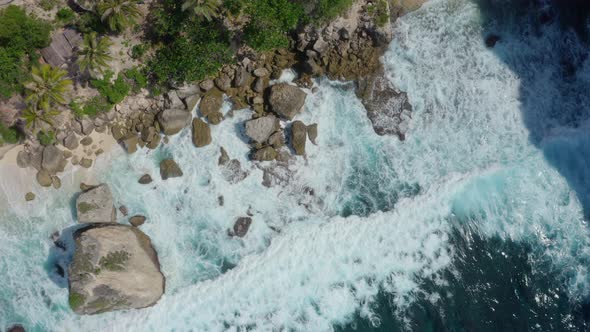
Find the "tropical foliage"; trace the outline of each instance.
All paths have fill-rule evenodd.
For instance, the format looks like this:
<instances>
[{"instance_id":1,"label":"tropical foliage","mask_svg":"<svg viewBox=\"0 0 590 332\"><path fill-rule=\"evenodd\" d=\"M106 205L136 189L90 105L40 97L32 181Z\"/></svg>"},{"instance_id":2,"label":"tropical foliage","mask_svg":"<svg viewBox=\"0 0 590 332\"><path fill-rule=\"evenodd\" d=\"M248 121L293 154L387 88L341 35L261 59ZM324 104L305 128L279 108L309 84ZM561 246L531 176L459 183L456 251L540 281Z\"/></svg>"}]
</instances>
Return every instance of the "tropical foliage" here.
<instances>
[{"instance_id":1,"label":"tropical foliage","mask_svg":"<svg viewBox=\"0 0 590 332\"><path fill-rule=\"evenodd\" d=\"M134 24L136 19L141 15L136 0L104 0L99 3L97 7L101 17L101 21L107 24L108 28L112 31L121 31Z\"/></svg>"},{"instance_id":2,"label":"tropical foliage","mask_svg":"<svg viewBox=\"0 0 590 332\"><path fill-rule=\"evenodd\" d=\"M72 85L72 81L66 78L66 71L51 66L47 64L43 64L32 68L31 81L25 84L25 88L27 91L27 95L26 100L29 104L34 106L38 109L47 110L56 104L66 104L66 94Z\"/></svg>"},{"instance_id":3,"label":"tropical foliage","mask_svg":"<svg viewBox=\"0 0 590 332\"><path fill-rule=\"evenodd\" d=\"M221 0L185 0L182 5L182 10L184 11L188 10L193 12L197 17L202 17L209 21L218 16L221 4Z\"/></svg>"},{"instance_id":4,"label":"tropical foliage","mask_svg":"<svg viewBox=\"0 0 590 332\"><path fill-rule=\"evenodd\" d=\"M78 64L81 70L84 71L88 70L91 75L95 75L103 72L103 69L108 66L108 62L112 60L109 49L112 44L108 37L98 37L95 31L85 35L78 54Z\"/></svg>"},{"instance_id":5,"label":"tropical foliage","mask_svg":"<svg viewBox=\"0 0 590 332\"><path fill-rule=\"evenodd\" d=\"M51 30L50 25L39 19L33 16L27 15L24 10L16 6L11 5L0 10L0 98L7 98L16 92L22 92L23 83L27 78L30 66L38 57L35 50L46 46L50 43L49 34Z\"/></svg>"},{"instance_id":6,"label":"tropical foliage","mask_svg":"<svg viewBox=\"0 0 590 332\"><path fill-rule=\"evenodd\" d=\"M53 126L53 118L61 113L56 110L50 108L44 109L38 109L35 105L31 105L23 112L22 117L26 123L26 127L34 132L41 128L44 123L50 126Z\"/></svg>"}]
</instances>

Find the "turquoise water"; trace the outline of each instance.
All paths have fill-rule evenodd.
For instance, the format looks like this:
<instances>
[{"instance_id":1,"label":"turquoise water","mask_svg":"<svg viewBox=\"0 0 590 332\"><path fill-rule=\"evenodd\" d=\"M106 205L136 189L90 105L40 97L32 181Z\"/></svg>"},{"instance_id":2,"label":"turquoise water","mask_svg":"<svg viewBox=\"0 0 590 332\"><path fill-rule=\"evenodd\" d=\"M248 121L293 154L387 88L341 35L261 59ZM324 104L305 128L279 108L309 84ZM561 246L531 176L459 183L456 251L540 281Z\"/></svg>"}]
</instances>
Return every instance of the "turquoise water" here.
<instances>
[{"instance_id":1,"label":"turquoise water","mask_svg":"<svg viewBox=\"0 0 590 332\"><path fill-rule=\"evenodd\" d=\"M54 264L65 264L51 254L50 233L75 225L70 206L74 188L39 197L28 210L11 194L9 180L0 178L0 187L13 209L0 212L0 328L19 321L31 331L155 331L290 330L297 331L366 330L454 331L517 330L584 330L584 303L589 291L587 272L590 236L584 217L589 149L585 97L547 93L566 90L563 80L555 80L560 67L547 59L558 58L559 50L545 49L543 39L524 45L520 33L505 38L493 49L486 48L482 39L494 26L475 3L463 0L430 1L424 8L401 19L396 26L396 38L382 61L395 85L407 92L415 110L406 141L375 135L351 85L319 80L319 92L309 95L301 121L319 124L318 146L307 144L307 157L273 169L281 184L268 189L262 185L262 168L247 161L248 146L237 137L241 123L250 117L249 110L238 111L213 129L213 144L200 150L193 147L187 129L156 151L141 150L130 156L115 152L99 166L99 180L110 185L118 203L149 218L142 230L153 239L167 282L166 293L156 306L147 309L79 317L68 310L65 280L58 275ZM241 183L228 184L217 165L220 145L250 173ZM172 156L185 172L182 178L159 180L158 162ZM252 212L253 224L246 238L236 239L226 236L235 219ZM575 123L555 116L556 104L579 110ZM136 180L147 172L156 180L148 186L139 185ZM580 61L579 85L587 81L585 61ZM512 55L521 45L525 55Z\"/></svg>"}]
</instances>

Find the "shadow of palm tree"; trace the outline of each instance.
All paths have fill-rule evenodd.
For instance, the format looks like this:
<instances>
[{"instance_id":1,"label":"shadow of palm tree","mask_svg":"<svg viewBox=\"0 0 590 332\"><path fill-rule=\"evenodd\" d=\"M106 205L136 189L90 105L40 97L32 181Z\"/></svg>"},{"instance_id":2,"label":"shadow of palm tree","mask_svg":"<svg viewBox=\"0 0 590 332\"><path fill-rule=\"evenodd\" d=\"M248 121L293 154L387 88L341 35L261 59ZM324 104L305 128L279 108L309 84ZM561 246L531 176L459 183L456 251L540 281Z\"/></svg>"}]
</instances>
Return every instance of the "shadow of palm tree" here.
<instances>
[{"instance_id":1,"label":"shadow of palm tree","mask_svg":"<svg viewBox=\"0 0 590 332\"><path fill-rule=\"evenodd\" d=\"M529 132L530 141L543 152L546 159L568 182L582 204L586 218L590 218L590 72L588 26L589 1L581 0L562 1L558 0L476 0L481 12L483 23L483 37L486 44L520 79L520 98L522 118Z\"/></svg>"}]
</instances>

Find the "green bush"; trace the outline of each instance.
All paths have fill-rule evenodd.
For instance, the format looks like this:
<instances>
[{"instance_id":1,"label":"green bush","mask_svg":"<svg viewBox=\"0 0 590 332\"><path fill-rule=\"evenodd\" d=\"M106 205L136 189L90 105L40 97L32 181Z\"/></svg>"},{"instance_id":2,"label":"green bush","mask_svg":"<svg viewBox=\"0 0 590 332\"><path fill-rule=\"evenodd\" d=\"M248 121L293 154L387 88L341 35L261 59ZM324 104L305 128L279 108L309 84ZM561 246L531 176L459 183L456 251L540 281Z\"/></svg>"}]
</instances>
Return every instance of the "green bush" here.
<instances>
[{"instance_id":1,"label":"green bush","mask_svg":"<svg viewBox=\"0 0 590 332\"><path fill-rule=\"evenodd\" d=\"M140 69L136 68L133 68L126 70L124 74L127 79L131 81L132 87L133 92L139 92L142 88L146 88L148 84L146 75Z\"/></svg>"},{"instance_id":2,"label":"green bush","mask_svg":"<svg viewBox=\"0 0 590 332\"><path fill-rule=\"evenodd\" d=\"M312 19L316 21L323 21L332 19L336 17L342 13L352 5L353 0L306 0L306 1L312 9L311 14Z\"/></svg>"},{"instance_id":3,"label":"green bush","mask_svg":"<svg viewBox=\"0 0 590 332\"><path fill-rule=\"evenodd\" d=\"M123 76L120 73L117 78L111 83L112 78L114 74L110 71L108 71L104 74L104 78L99 80L100 79L91 80L91 85L98 90L101 96L105 97L108 102L113 105L119 103L128 95L130 88L129 84L125 81Z\"/></svg>"},{"instance_id":4,"label":"green bush","mask_svg":"<svg viewBox=\"0 0 590 332\"><path fill-rule=\"evenodd\" d=\"M134 45L131 50L131 57L134 59L142 59L146 52L146 49L144 45L140 44L136 45Z\"/></svg>"},{"instance_id":5,"label":"green bush","mask_svg":"<svg viewBox=\"0 0 590 332\"><path fill-rule=\"evenodd\" d=\"M56 19L61 22L65 24L69 24L75 21L76 17L76 15L74 11L73 11L69 8L62 8L56 12Z\"/></svg>"},{"instance_id":6,"label":"green bush","mask_svg":"<svg viewBox=\"0 0 590 332\"><path fill-rule=\"evenodd\" d=\"M76 23L76 27L80 32L85 34L92 32L96 32L100 34L105 33L106 31L105 25L103 25L98 15L94 13L83 13L78 19Z\"/></svg>"},{"instance_id":7,"label":"green bush","mask_svg":"<svg viewBox=\"0 0 590 332\"><path fill-rule=\"evenodd\" d=\"M55 6L59 4L59 1L57 0L40 0L39 3L39 8L40 6L43 10L48 11L52 10Z\"/></svg>"},{"instance_id":8,"label":"green bush","mask_svg":"<svg viewBox=\"0 0 590 332\"><path fill-rule=\"evenodd\" d=\"M20 138L19 132L14 128L8 128L2 124L0 122L0 144L5 143L12 144L17 144Z\"/></svg>"},{"instance_id":9,"label":"green bush","mask_svg":"<svg viewBox=\"0 0 590 332\"><path fill-rule=\"evenodd\" d=\"M55 133L52 131L40 131L37 135L37 137L41 145L46 146L53 145L56 141Z\"/></svg>"},{"instance_id":10,"label":"green bush","mask_svg":"<svg viewBox=\"0 0 590 332\"><path fill-rule=\"evenodd\" d=\"M108 102L103 96L96 96L89 100L82 108L81 113L83 117L85 115L90 117L94 117L100 113L107 112L111 109L113 105Z\"/></svg>"},{"instance_id":11,"label":"green bush","mask_svg":"<svg viewBox=\"0 0 590 332\"><path fill-rule=\"evenodd\" d=\"M304 11L301 4L292 2L288 0L253 0L248 5L247 12L250 16L250 20L245 29L245 37L246 43L255 49L262 51L267 51L276 48L281 48L289 46L288 32L296 27L300 19L304 17Z\"/></svg>"},{"instance_id":12,"label":"green bush","mask_svg":"<svg viewBox=\"0 0 590 332\"><path fill-rule=\"evenodd\" d=\"M24 10L13 5L0 10L0 98L7 98L16 92L22 92L22 83L27 79L31 64L35 62L38 58L36 49L42 48L48 45L50 40L49 35L51 29L49 24L32 16L27 15Z\"/></svg>"}]
</instances>

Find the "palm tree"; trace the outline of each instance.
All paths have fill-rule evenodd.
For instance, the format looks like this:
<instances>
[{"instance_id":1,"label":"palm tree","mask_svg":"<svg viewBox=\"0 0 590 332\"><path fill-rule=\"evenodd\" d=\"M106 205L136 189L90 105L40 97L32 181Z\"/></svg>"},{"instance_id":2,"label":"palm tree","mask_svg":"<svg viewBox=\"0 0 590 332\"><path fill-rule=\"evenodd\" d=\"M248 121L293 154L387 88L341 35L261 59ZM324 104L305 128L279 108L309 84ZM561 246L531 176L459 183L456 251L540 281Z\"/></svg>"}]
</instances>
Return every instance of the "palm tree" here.
<instances>
[{"instance_id":1,"label":"palm tree","mask_svg":"<svg viewBox=\"0 0 590 332\"><path fill-rule=\"evenodd\" d=\"M111 31L120 31L135 23L135 19L141 15L137 5L137 0L104 0L98 4L98 10L101 16L101 21L106 23Z\"/></svg>"},{"instance_id":2,"label":"palm tree","mask_svg":"<svg viewBox=\"0 0 590 332\"><path fill-rule=\"evenodd\" d=\"M58 68L55 68L47 64L43 64L32 68L32 80L24 85L28 93L26 100L29 104L34 106L45 111L55 104L66 104L66 93L72 85L72 80L65 78L67 72Z\"/></svg>"},{"instance_id":3,"label":"palm tree","mask_svg":"<svg viewBox=\"0 0 590 332\"><path fill-rule=\"evenodd\" d=\"M25 109L22 116L26 123L26 128L35 131L44 123L53 126L53 117L59 115L60 113L59 111L48 108L43 110L38 108L34 105L31 105Z\"/></svg>"},{"instance_id":4,"label":"palm tree","mask_svg":"<svg viewBox=\"0 0 590 332\"><path fill-rule=\"evenodd\" d=\"M183 11L190 10L194 11L195 15L200 16L198 17L203 17L209 21L213 18L218 16L219 12L219 9L221 5L221 0L186 0L183 2L182 9Z\"/></svg>"},{"instance_id":5,"label":"palm tree","mask_svg":"<svg viewBox=\"0 0 590 332\"><path fill-rule=\"evenodd\" d=\"M78 53L78 64L81 70L84 71L88 70L91 75L98 73L102 73L104 68L108 66L108 62L112 60L109 50L109 48L112 44L108 37L98 38L96 32L92 32L85 35L82 44Z\"/></svg>"}]
</instances>

